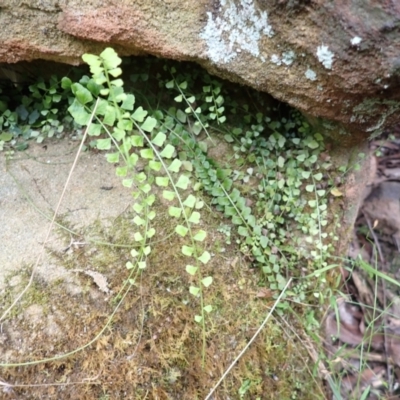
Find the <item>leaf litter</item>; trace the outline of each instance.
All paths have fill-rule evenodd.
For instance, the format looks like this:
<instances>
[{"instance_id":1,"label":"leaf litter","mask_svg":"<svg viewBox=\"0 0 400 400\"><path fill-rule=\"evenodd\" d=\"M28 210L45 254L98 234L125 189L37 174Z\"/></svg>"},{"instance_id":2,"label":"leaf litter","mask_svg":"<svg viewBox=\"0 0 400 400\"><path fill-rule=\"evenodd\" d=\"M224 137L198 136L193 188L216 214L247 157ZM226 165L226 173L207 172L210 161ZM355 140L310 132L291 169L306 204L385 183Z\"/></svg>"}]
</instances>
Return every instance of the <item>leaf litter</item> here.
<instances>
[{"instance_id":1,"label":"leaf litter","mask_svg":"<svg viewBox=\"0 0 400 400\"><path fill-rule=\"evenodd\" d=\"M332 375L331 389L344 400L357 400L400 399L400 214L400 126L378 140L371 142L371 177L364 196L364 202L360 209L354 231L354 238L350 246L348 262L341 268L342 288L343 297L336 299L336 305L330 309L324 321L325 331L325 350ZM332 399L338 399L338 395L334 394Z\"/></svg>"}]
</instances>

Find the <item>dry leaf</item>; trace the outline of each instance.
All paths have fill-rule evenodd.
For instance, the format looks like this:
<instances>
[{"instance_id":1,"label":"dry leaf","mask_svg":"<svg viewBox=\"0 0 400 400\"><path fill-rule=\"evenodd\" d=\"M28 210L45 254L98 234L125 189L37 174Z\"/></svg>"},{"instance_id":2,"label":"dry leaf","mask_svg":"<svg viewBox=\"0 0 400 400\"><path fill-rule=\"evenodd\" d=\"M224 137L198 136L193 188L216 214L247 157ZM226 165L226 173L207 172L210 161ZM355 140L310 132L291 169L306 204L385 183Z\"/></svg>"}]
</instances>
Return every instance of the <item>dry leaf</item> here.
<instances>
[{"instance_id":1,"label":"dry leaf","mask_svg":"<svg viewBox=\"0 0 400 400\"><path fill-rule=\"evenodd\" d=\"M256 295L257 298L268 298L272 297L272 291L270 289L266 288L261 288L261 289Z\"/></svg>"},{"instance_id":2,"label":"dry leaf","mask_svg":"<svg viewBox=\"0 0 400 400\"><path fill-rule=\"evenodd\" d=\"M107 294L110 292L110 288L109 290L108 285L107 279L105 276L98 272L97 271L89 270L74 269L73 272L80 272L85 274L91 277L96 285L98 286L99 290Z\"/></svg>"},{"instance_id":3,"label":"dry leaf","mask_svg":"<svg viewBox=\"0 0 400 400\"><path fill-rule=\"evenodd\" d=\"M336 197L340 197L344 195L343 194L339 189L335 188L334 187L331 191L331 194Z\"/></svg>"}]
</instances>

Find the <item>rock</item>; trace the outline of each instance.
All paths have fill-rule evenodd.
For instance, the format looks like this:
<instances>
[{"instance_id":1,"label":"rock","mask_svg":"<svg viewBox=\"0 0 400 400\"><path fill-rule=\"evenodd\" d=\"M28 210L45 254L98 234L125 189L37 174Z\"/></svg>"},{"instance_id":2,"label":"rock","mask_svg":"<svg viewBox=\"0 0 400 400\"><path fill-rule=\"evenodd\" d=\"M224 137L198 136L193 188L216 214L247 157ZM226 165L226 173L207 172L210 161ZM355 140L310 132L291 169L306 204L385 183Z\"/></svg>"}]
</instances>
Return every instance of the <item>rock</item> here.
<instances>
[{"instance_id":1,"label":"rock","mask_svg":"<svg viewBox=\"0 0 400 400\"><path fill-rule=\"evenodd\" d=\"M99 53L105 46L112 46L121 55L151 54L160 57L195 61L215 74L269 93L312 117L323 118L315 121L341 145L353 145L364 138L379 134L384 129L400 122L399 101L400 42L399 37L400 2L344 2L340 0L276 0L272 1L260 0L219 0L183 1L179 0L120 2L97 0L87 3L75 0L45 1L28 1L2 0L0 22L4 28L0 33L0 62L12 63L42 59L71 64L81 63L81 55L88 52Z\"/></svg>"}]
</instances>

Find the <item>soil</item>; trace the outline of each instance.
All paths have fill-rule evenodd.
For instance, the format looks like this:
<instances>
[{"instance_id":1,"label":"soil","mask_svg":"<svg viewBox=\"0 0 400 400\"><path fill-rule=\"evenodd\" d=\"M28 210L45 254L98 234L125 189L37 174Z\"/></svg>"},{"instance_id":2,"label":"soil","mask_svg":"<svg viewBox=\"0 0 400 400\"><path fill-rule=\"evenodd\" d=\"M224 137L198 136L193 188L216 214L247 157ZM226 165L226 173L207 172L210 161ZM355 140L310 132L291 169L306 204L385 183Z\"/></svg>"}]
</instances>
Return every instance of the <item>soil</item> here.
<instances>
[{"instance_id":1,"label":"soil","mask_svg":"<svg viewBox=\"0 0 400 400\"><path fill-rule=\"evenodd\" d=\"M180 251L185 239L176 235L164 201L155 201L157 216L154 223L157 232L144 272L131 271L125 266L132 258L130 251L136 247L132 207L134 203L130 190L123 186L102 154L87 152L81 153L47 241L46 236L77 151L77 142L65 139L45 145L31 145L27 151L17 153L9 160L1 153L0 194L0 246L0 399L204 399L260 326L274 303L271 291L259 288L260 276L220 229L227 221L210 209L201 226L208 234L203 246L213 257L203 270L203 276L213 275L213 283L205 292L206 302L214 307L206 322L204 355L202 327L193 318L199 311L199 301L189 294L189 286L197 283L185 270L186 260ZM324 389L311 370L313 362L307 350L307 339L296 333L296 322L289 323L279 313L273 317L209 399L309 399L309 393L315 393L316 398L324 398Z\"/></svg>"}]
</instances>

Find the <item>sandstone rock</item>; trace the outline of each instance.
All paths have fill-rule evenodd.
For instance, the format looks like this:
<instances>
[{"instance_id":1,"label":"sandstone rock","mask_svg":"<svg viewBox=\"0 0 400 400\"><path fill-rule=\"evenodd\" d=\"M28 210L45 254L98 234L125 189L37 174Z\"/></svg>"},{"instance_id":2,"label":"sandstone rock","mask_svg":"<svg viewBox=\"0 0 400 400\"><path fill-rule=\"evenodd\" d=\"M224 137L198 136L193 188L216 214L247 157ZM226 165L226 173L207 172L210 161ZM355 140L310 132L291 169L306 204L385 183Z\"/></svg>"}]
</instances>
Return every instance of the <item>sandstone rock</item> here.
<instances>
[{"instance_id":1,"label":"sandstone rock","mask_svg":"<svg viewBox=\"0 0 400 400\"><path fill-rule=\"evenodd\" d=\"M341 142L346 143L346 135L352 134L350 145L370 136L379 134L383 129L400 122L399 101L400 42L399 38L400 2L394 1L345 2L341 0L257 0L202 0L198 1L178 0L144 0L132 1L95 0L88 2L65 0L2 0L0 7L0 63L14 63L24 60L43 59L72 64L80 63L82 54L86 52L99 53L105 46L113 46L120 55L152 54L160 57L196 61L212 72L225 78L245 84L266 92L311 116L320 117L323 130Z\"/></svg>"}]
</instances>

